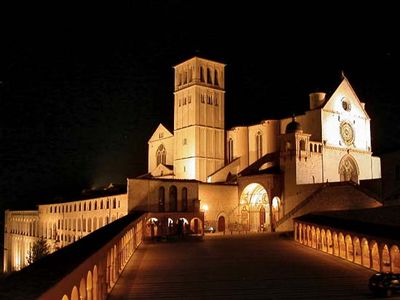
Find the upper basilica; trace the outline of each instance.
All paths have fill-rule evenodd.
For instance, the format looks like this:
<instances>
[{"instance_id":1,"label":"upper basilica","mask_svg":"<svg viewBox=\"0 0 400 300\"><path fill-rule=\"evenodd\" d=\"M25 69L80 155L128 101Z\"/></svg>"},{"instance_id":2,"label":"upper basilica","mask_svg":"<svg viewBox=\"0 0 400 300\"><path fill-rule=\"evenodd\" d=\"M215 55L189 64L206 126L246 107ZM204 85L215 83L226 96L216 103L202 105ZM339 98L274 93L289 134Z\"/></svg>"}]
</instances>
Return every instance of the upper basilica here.
<instances>
[{"instance_id":1,"label":"upper basilica","mask_svg":"<svg viewBox=\"0 0 400 300\"><path fill-rule=\"evenodd\" d=\"M197 198L205 212L205 222L222 230L227 226L238 223L251 230L269 229L274 230L292 228L291 217L315 210L344 209L369 206L372 202L358 187L363 181L381 178L380 159L372 155L371 142L370 119L363 103L359 99L347 79L343 78L333 94L329 96L322 92L309 94L309 109L305 114L283 119L265 120L258 124L225 129L224 122L225 95L224 86L224 64L198 57L194 57L175 66L174 103L174 128L172 132L160 123L148 143L148 174L136 179L128 179L129 198L134 207L166 211L170 202L178 202L173 207L179 210L188 205L183 203ZM146 189L146 199L133 192Z\"/></svg>"},{"instance_id":2,"label":"upper basilica","mask_svg":"<svg viewBox=\"0 0 400 300\"><path fill-rule=\"evenodd\" d=\"M301 184L346 181L350 180L357 183L361 180L380 178L380 159L372 156L370 128L370 119L365 109L365 104L360 101L345 77L330 98L324 92L311 93L309 110L304 115L278 120L266 120L254 125L239 126L225 131L224 122L224 64L196 57L175 66L174 118L174 129L173 133L160 124L149 141L148 171L156 178L194 179L204 182L221 182L228 181L259 160L265 160L261 170L279 166L282 171L293 177L292 184ZM275 153L274 159L264 157Z\"/></svg>"}]
</instances>

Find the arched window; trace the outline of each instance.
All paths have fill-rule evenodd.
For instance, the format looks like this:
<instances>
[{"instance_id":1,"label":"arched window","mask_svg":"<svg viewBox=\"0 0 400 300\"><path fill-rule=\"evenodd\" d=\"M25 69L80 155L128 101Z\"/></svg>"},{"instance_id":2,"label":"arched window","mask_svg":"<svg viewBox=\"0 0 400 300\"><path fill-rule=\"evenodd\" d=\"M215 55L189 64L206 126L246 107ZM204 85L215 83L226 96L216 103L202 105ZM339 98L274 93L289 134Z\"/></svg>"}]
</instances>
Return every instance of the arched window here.
<instances>
[{"instance_id":1,"label":"arched window","mask_svg":"<svg viewBox=\"0 0 400 300\"><path fill-rule=\"evenodd\" d=\"M192 82L192 68L189 68L188 75L188 81L189 83Z\"/></svg>"},{"instance_id":2,"label":"arched window","mask_svg":"<svg viewBox=\"0 0 400 300\"><path fill-rule=\"evenodd\" d=\"M158 147L157 151L156 156L157 154L157 167L160 164L166 164L166 150L163 144L162 144Z\"/></svg>"},{"instance_id":3,"label":"arched window","mask_svg":"<svg viewBox=\"0 0 400 300\"><path fill-rule=\"evenodd\" d=\"M300 150L305 151L305 141L304 140L300 140Z\"/></svg>"},{"instance_id":4,"label":"arched window","mask_svg":"<svg viewBox=\"0 0 400 300\"><path fill-rule=\"evenodd\" d=\"M184 72L184 76L183 83L186 84L187 82L187 71Z\"/></svg>"},{"instance_id":5,"label":"arched window","mask_svg":"<svg viewBox=\"0 0 400 300\"><path fill-rule=\"evenodd\" d=\"M313 150L313 146L310 142L310 152L314 151Z\"/></svg>"},{"instance_id":6,"label":"arched window","mask_svg":"<svg viewBox=\"0 0 400 300\"><path fill-rule=\"evenodd\" d=\"M177 212L177 190L176 186L171 186L169 190L169 211Z\"/></svg>"},{"instance_id":7,"label":"arched window","mask_svg":"<svg viewBox=\"0 0 400 300\"><path fill-rule=\"evenodd\" d=\"M228 163L232 161L233 159L233 140L231 137L228 141Z\"/></svg>"},{"instance_id":8,"label":"arched window","mask_svg":"<svg viewBox=\"0 0 400 300\"><path fill-rule=\"evenodd\" d=\"M258 131L256 137L256 158L259 159L261 158L262 154L262 135L260 131Z\"/></svg>"},{"instance_id":9,"label":"arched window","mask_svg":"<svg viewBox=\"0 0 400 300\"><path fill-rule=\"evenodd\" d=\"M214 72L214 84L217 86L219 86L218 75L218 73L216 69Z\"/></svg>"},{"instance_id":10,"label":"arched window","mask_svg":"<svg viewBox=\"0 0 400 300\"><path fill-rule=\"evenodd\" d=\"M207 68L207 82L208 84L212 84L211 72L210 68Z\"/></svg>"},{"instance_id":11,"label":"arched window","mask_svg":"<svg viewBox=\"0 0 400 300\"><path fill-rule=\"evenodd\" d=\"M187 189L185 186L182 190L182 211L185 212L186 212L188 207L187 206Z\"/></svg>"},{"instance_id":12,"label":"arched window","mask_svg":"<svg viewBox=\"0 0 400 300\"><path fill-rule=\"evenodd\" d=\"M164 212L165 210L165 189L164 187L160 187L159 190L159 212Z\"/></svg>"},{"instance_id":13,"label":"arched window","mask_svg":"<svg viewBox=\"0 0 400 300\"><path fill-rule=\"evenodd\" d=\"M359 171L358 166L354 158L350 155L345 155L342 159L339 164L339 167L340 181L351 181L357 183L358 183L358 177Z\"/></svg>"},{"instance_id":14,"label":"arched window","mask_svg":"<svg viewBox=\"0 0 400 300\"><path fill-rule=\"evenodd\" d=\"M317 146L318 145L314 144L314 152L317 152Z\"/></svg>"},{"instance_id":15,"label":"arched window","mask_svg":"<svg viewBox=\"0 0 400 300\"><path fill-rule=\"evenodd\" d=\"M205 82L204 77L204 72L203 67L200 67L200 82Z\"/></svg>"}]
</instances>

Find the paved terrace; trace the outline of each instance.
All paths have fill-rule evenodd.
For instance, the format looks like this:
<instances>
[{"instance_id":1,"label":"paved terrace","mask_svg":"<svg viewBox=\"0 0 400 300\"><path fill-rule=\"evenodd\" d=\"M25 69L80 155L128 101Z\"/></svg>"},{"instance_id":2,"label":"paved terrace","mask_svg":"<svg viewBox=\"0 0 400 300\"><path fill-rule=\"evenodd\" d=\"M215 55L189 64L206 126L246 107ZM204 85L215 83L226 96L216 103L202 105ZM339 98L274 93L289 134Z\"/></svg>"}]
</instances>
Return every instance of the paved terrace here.
<instances>
[{"instance_id":1,"label":"paved terrace","mask_svg":"<svg viewBox=\"0 0 400 300\"><path fill-rule=\"evenodd\" d=\"M209 235L202 241L191 242L149 243L142 244L132 257L114 288L109 298L113 300L118 299L353 299L373 299L367 287L368 278L372 275L373 271L338 258L301 245L277 234L248 234L250 235L219 236Z\"/></svg>"}]
</instances>

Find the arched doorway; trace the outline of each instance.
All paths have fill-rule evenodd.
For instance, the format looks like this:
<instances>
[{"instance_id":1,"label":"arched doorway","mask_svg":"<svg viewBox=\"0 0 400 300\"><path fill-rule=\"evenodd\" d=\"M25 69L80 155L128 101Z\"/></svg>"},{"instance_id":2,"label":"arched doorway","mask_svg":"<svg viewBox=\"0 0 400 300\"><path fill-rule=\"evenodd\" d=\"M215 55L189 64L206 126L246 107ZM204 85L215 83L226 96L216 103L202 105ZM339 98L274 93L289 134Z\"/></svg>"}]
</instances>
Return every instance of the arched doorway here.
<instances>
[{"instance_id":1,"label":"arched doorway","mask_svg":"<svg viewBox=\"0 0 400 300\"><path fill-rule=\"evenodd\" d=\"M358 179L359 171L356 161L351 155L347 154L341 160L339 164L339 169L340 181L351 181L357 183L358 183Z\"/></svg>"},{"instance_id":2,"label":"arched doorway","mask_svg":"<svg viewBox=\"0 0 400 300\"><path fill-rule=\"evenodd\" d=\"M224 216L220 216L218 219L218 231L220 232L224 232L225 230L225 218Z\"/></svg>"},{"instance_id":3,"label":"arched doorway","mask_svg":"<svg viewBox=\"0 0 400 300\"><path fill-rule=\"evenodd\" d=\"M169 190L169 211L172 212L176 212L177 210L177 187L175 186L171 186Z\"/></svg>"},{"instance_id":4,"label":"arched doorway","mask_svg":"<svg viewBox=\"0 0 400 300\"><path fill-rule=\"evenodd\" d=\"M264 187L257 183L251 183L245 187L242 193L240 198L241 214L241 222L243 227L251 231L259 231L264 229L271 230L270 209L268 194Z\"/></svg>"}]
</instances>

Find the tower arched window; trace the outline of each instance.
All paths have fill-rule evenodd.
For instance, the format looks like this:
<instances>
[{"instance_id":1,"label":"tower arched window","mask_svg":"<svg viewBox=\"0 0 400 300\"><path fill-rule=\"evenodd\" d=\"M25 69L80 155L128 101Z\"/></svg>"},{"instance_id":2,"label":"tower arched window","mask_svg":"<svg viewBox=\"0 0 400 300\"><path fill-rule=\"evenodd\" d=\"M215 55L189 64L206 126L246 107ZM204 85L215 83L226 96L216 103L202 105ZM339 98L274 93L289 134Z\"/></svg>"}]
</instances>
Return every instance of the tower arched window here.
<instances>
[{"instance_id":1,"label":"tower arched window","mask_svg":"<svg viewBox=\"0 0 400 300\"><path fill-rule=\"evenodd\" d=\"M232 161L233 159L233 140L231 137L228 141L228 163Z\"/></svg>"},{"instance_id":2,"label":"tower arched window","mask_svg":"<svg viewBox=\"0 0 400 300\"><path fill-rule=\"evenodd\" d=\"M192 68L189 68L188 73L188 81L189 83L192 82Z\"/></svg>"},{"instance_id":3,"label":"tower arched window","mask_svg":"<svg viewBox=\"0 0 400 300\"><path fill-rule=\"evenodd\" d=\"M210 68L207 68L207 82L208 84L212 84L211 72Z\"/></svg>"},{"instance_id":4,"label":"tower arched window","mask_svg":"<svg viewBox=\"0 0 400 300\"><path fill-rule=\"evenodd\" d=\"M262 135L260 131L258 131L256 137L256 155L257 159L260 159L262 156Z\"/></svg>"},{"instance_id":5,"label":"tower arched window","mask_svg":"<svg viewBox=\"0 0 400 300\"><path fill-rule=\"evenodd\" d=\"M218 76L218 72L216 69L214 72L214 84L217 86L219 86Z\"/></svg>"},{"instance_id":6,"label":"tower arched window","mask_svg":"<svg viewBox=\"0 0 400 300\"><path fill-rule=\"evenodd\" d=\"M166 164L166 150L163 144L162 144L158 147L156 155L157 157L157 167L160 164Z\"/></svg>"},{"instance_id":7,"label":"tower arched window","mask_svg":"<svg viewBox=\"0 0 400 300\"><path fill-rule=\"evenodd\" d=\"M200 67L200 82L205 82L204 77L204 72L203 67Z\"/></svg>"}]
</instances>

